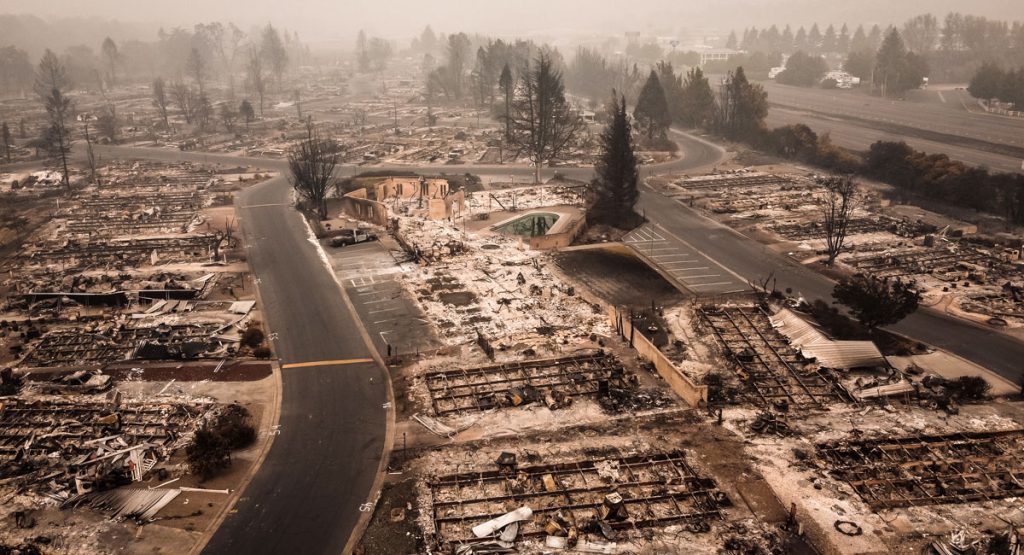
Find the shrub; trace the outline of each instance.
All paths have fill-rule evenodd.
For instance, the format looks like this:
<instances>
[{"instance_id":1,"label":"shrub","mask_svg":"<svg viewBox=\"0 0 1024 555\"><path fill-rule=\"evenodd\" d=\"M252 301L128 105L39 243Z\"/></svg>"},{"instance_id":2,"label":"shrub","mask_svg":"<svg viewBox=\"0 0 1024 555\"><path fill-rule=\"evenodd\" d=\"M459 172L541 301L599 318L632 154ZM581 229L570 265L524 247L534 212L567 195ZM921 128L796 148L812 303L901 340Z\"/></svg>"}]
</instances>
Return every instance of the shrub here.
<instances>
[{"instance_id":1,"label":"shrub","mask_svg":"<svg viewBox=\"0 0 1024 555\"><path fill-rule=\"evenodd\" d=\"M231 465L230 450L221 436L210 429L203 428L197 431L192 441L186 448L186 459L190 473L200 476L203 481L214 476L222 470L227 468Z\"/></svg>"},{"instance_id":2,"label":"shrub","mask_svg":"<svg viewBox=\"0 0 1024 555\"><path fill-rule=\"evenodd\" d=\"M249 347L254 349L260 346L264 342L265 336L258 322L250 322L243 333L240 341L243 346Z\"/></svg>"}]
</instances>

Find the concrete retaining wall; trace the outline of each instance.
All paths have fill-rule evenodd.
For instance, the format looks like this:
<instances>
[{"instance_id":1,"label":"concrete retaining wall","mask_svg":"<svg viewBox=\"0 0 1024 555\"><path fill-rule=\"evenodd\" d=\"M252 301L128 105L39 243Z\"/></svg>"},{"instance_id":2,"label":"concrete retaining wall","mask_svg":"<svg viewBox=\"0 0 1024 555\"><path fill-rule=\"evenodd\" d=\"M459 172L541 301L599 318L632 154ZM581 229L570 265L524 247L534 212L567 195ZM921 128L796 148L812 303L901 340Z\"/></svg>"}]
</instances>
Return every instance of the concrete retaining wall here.
<instances>
[{"instance_id":1,"label":"concrete retaining wall","mask_svg":"<svg viewBox=\"0 0 1024 555\"><path fill-rule=\"evenodd\" d=\"M643 334L640 330L633 328L628 314L624 314L615 308L608 310L611 323L622 337L630 341L634 349L643 357L653 363L658 373L683 400L693 408L707 407L708 395L708 386L696 384L684 374L652 343Z\"/></svg>"},{"instance_id":2,"label":"concrete retaining wall","mask_svg":"<svg viewBox=\"0 0 1024 555\"><path fill-rule=\"evenodd\" d=\"M571 227L562 233L550 234L529 238L529 245L532 250L551 250L564 248L570 246L576 238L586 227L586 221L585 217L581 217L578 221L574 222Z\"/></svg>"}]
</instances>

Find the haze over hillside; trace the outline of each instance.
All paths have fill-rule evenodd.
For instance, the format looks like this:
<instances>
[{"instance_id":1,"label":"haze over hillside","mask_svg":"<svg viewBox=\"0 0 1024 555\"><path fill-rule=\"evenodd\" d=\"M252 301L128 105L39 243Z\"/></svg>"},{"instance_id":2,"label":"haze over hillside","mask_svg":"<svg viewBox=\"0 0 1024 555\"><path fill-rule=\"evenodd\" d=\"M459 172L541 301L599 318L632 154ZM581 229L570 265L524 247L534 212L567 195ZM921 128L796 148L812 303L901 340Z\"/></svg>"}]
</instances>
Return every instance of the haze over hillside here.
<instances>
[{"instance_id":1,"label":"haze over hillside","mask_svg":"<svg viewBox=\"0 0 1024 555\"><path fill-rule=\"evenodd\" d=\"M409 37L428 24L441 31L467 29L495 35L542 35L560 31L620 33L629 30L670 35L687 29L734 28L780 24L804 25L814 23L897 23L925 11L940 16L955 11L1005 20L1024 20L1024 2L1017 0L981 0L967 4L953 0L911 0L907 1L867 0L857 3L813 0L724 0L712 3L679 2L675 0L643 0L620 5L606 0L524 0L517 2L479 2L467 0L438 0L430 3L417 0L393 0L389 2L306 0L296 4L296 9L282 10L280 1L254 0L242 4L227 0L203 1L201 14L193 3L113 0L91 0L88 7L89 23L76 25L78 33L85 34L99 26L107 28L126 39L153 32L160 27L189 26L200 21L232 21L244 28L273 21L276 25L296 30L308 41L352 38L360 27L385 38ZM3 13L36 15L47 19L82 16L81 3L73 0L5 0ZM18 30L5 23L5 35L17 34Z\"/></svg>"}]
</instances>

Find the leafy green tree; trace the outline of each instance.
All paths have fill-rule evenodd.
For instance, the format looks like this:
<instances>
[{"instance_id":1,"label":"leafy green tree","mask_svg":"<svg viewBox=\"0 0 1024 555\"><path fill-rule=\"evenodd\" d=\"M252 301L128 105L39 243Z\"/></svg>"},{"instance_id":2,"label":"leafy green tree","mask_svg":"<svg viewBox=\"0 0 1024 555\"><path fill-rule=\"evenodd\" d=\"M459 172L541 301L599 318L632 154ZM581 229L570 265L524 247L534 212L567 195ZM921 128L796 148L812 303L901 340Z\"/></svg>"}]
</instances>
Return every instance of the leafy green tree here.
<instances>
[{"instance_id":1,"label":"leafy green tree","mask_svg":"<svg viewBox=\"0 0 1024 555\"><path fill-rule=\"evenodd\" d=\"M251 103L248 99L244 99L240 104L239 109L239 113L245 121L247 128L251 122L255 120L255 111Z\"/></svg>"},{"instance_id":2,"label":"leafy green tree","mask_svg":"<svg viewBox=\"0 0 1024 555\"><path fill-rule=\"evenodd\" d=\"M913 282L905 282L900 279L880 278L864 274L858 274L850 278L841 280L835 287L832 296L839 303L847 307L859 322L870 330L897 323L918 309L921 297Z\"/></svg>"},{"instance_id":3,"label":"leafy green tree","mask_svg":"<svg viewBox=\"0 0 1024 555\"><path fill-rule=\"evenodd\" d=\"M230 449L226 441L215 431L204 428L196 431L192 441L186 446L186 460L190 473L200 476L202 480L207 480L231 465Z\"/></svg>"},{"instance_id":4,"label":"leafy green tree","mask_svg":"<svg viewBox=\"0 0 1024 555\"><path fill-rule=\"evenodd\" d=\"M595 168L597 176L591 183L591 196L587 219L594 223L602 223L618 227L625 227L636 221L636 215L633 209L639 197L637 160L632 142L632 131L624 96L616 99L614 94L608 109L612 117L602 133L600 141L601 153Z\"/></svg>"},{"instance_id":5,"label":"leafy green tree","mask_svg":"<svg viewBox=\"0 0 1024 555\"><path fill-rule=\"evenodd\" d=\"M1005 74L996 64L989 62L984 62L979 68L972 78L968 87L968 91L976 98L984 100L990 103L994 99L1000 96L1000 91Z\"/></svg>"},{"instance_id":6,"label":"leafy green tree","mask_svg":"<svg viewBox=\"0 0 1024 555\"><path fill-rule=\"evenodd\" d=\"M817 85L828 70L828 66L823 57L809 55L801 51L797 51L787 60L786 69L778 75L777 80L783 84L807 87L811 87Z\"/></svg>"},{"instance_id":7,"label":"leafy green tree","mask_svg":"<svg viewBox=\"0 0 1024 555\"><path fill-rule=\"evenodd\" d=\"M660 61L656 66L659 80L661 84L668 107L672 122L678 123L682 123L683 119L683 100L684 94L682 80L682 76L675 74L673 66L671 62Z\"/></svg>"},{"instance_id":8,"label":"leafy green tree","mask_svg":"<svg viewBox=\"0 0 1024 555\"><path fill-rule=\"evenodd\" d=\"M714 111L714 95L707 78L699 67L693 67L687 74L683 84L682 99L680 114L682 124L691 127L703 127L711 122Z\"/></svg>"},{"instance_id":9,"label":"leafy green tree","mask_svg":"<svg viewBox=\"0 0 1024 555\"><path fill-rule=\"evenodd\" d=\"M737 140L756 140L764 129L764 120L768 113L767 94L761 86L748 81L742 67L738 67L735 73L730 73L721 87L716 105L713 125L716 132L730 139Z\"/></svg>"},{"instance_id":10,"label":"leafy green tree","mask_svg":"<svg viewBox=\"0 0 1024 555\"><path fill-rule=\"evenodd\" d=\"M873 51L864 49L850 51L843 65L843 69L848 73L859 78L865 82L871 78L874 67L876 55Z\"/></svg>"},{"instance_id":11,"label":"leafy green tree","mask_svg":"<svg viewBox=\"0 0 1024 555\"><path fill-rule=\"evenodd\" d=\"M923 57L912 52L908 52L899 33L896 29L892 29L885 38L877 54L874 77L874 84L879 87L883 96L900 96L908 90L919 88L928 72L928 66Z\"/></svg>"},{"instance_id":12,"label":"leafy green tree","mask_svg":"<svg viewBox=\"0 0 1024 555\"><path fill-rule=\"evenodd\" d=\"M639 128L650 140L656 136L661 137L665 136L668 128L671 124L671 116L664 92L656 71L652 70L638 97L633 114Z\"/></svg>"}]
</instances>

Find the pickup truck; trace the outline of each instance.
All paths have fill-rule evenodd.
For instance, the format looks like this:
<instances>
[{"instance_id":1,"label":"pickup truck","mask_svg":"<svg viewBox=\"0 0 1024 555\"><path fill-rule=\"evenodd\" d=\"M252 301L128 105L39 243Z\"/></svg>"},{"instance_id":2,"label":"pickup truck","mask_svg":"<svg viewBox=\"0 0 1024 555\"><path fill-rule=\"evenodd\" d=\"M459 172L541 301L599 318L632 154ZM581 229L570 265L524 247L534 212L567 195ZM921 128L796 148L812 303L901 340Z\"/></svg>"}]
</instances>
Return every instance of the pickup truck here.
<instances>
[{"instance_id":1,"label":"pickup truck","mask_svg":"<svg viewBox=\"0 0 1024 555\"><path fill-rule=\"evenodd\" d=\"M376 234L371 233L358 229L344 229L340 230L340 234L335 236L330 239L329 243L331 247L342 247L370 241L376 241L378 238Z\"/></svg>"}]
</instances>

